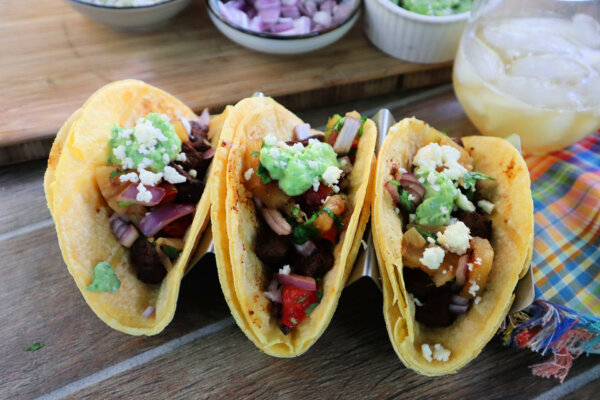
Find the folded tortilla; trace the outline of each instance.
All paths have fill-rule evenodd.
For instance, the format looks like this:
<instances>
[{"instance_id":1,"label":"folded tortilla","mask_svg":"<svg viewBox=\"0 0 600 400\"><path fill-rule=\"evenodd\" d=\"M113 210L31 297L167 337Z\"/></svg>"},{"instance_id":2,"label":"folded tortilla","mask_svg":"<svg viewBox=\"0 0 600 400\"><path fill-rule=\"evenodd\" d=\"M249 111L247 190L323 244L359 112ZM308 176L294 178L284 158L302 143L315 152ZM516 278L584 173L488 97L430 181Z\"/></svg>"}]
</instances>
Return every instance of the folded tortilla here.
<instances>
[{"instance_id":1,"label":"folded tortilla","mask_svg":"<svg viewBox=\"0 0 600 400\"><path fill-rule=\"evenodd\" d=\"M454 373L477 356L496 331L507 314L514 299L513 292L520 277L525 274L531 261L533 233L533 207L528 169L520 153L504 139L478 136L463 137L464 148L472 157L474 170L493 177L495 181L478 181L478 190L495 205L490 217L494 228L490 242L494 250L493 266L479 304L473 304L466 314L459 315L452 325L445 327L429 327L415 320L415 305L404 284L401 246L404 227L395 210L396 206L384 187L384 183L392 179L391 170L393 165L410 171L413 157L419 149L429 143L449 144L450 139L424 122L412 118L403 120L391 128L379 153L374 186L373 217L372 225L374 242L378 259L383 288L384 306L383 312L390 340L401 361L408 367L423 375L436 376ZM433 346L438 343L451 352L448 361L427 360L422 353L422 344Z\"/></svg>"},{"instance_id":2,"label":"folded tortilla","mask_svg":"<svg viewBox=\"0 0 600 400\"><path fill-rule=\"evenodd\" d=\"M125 80L112 83L100 89L89 98L84 105L69 118L58 133L50 154L44 181L44 187L49 208L55 223L62 254L68 269L87 303L100 319L116 330L133 335L151 335L159 333L173 319L180 285L189 257L208 221L210 202L210 185L208 181L197 207L193 221L184 238L185 244L175 263L160 284L146 284L137 279L135 270L130 261L129 250L121 245L110 229L109 218L112 213L98 189L94 175L94 169L107 163L111 125L133 126L138 119L152 112L165 114L172 119L182 117L192 120L198 118L186 105L163 91L138 80ZM94 266L103 260L110 263L122 285L117 292L92 292L84 289L93 281ZM219 140L220 130L229 112L229 106L223 113L211 119L208 136L215 148ZM155 307L155 314L147 319L143 314L149 306Z\"/></svg>"},{"instance_id":3,"label":"folded tortilla","mask_svg":"<svg viewBox=\"0 0 600 400\"><path fill-rule=\"evenodd\" d=\"M263 265L254 252L254 244L257 239L258 221L251 193L244 187L243 155L248 142L271 134L283 141L292 140L294 127L302 123L298 117L269 98L251 98L243 100L234 107L222 131L222 142L213 161L212 180L213 185L211 219L220 283L232 314L241 329L256 346L267 354L278 357L293 357L304 353L321 335L328 325L336 308L341 293L357 254L370 212L369 184L374 167L374 149L376 138L376 126L371 120L366 120L357 152L355 164L349 177L349 203L347 211L351 216L334 250L334 266L323 278L323 298L313 312L287 335L283 334L275 321L270 316L271 301L264 294L269 284Z\"/></svg>"}]
</instances>

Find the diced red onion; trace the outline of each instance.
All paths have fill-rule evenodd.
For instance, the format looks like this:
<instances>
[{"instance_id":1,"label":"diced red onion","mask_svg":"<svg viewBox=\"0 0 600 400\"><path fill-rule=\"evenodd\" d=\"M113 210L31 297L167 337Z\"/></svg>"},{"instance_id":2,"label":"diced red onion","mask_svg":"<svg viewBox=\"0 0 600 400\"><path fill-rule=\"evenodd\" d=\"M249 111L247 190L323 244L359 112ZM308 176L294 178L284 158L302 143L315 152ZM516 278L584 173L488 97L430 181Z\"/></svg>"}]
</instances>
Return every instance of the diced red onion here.
<instances>
[{"instance_id":1,"label":"diced red onion","mask_svg":"<svg viewBox=\"0 0 600 400\"><path fill-rule=\"evenodd\" d=\"M197 120L197 124L198 122L204 130L208 130L208 129L210 122L210 114L208 108L205 108Z\"/></svg>"},{"instance_id":2,"label":"diced red onion","mask_svg":"<svg viewBox=\"0 0 600 400\"><path fill-rule=\"evenodd\" d=\"M228 3L224 4L221 2L219 2L219 10L222 16L230 22L243 28L248 28L249 24L249 20L247 14L240 10L232 6L231 7L227 5Z\"/></svg>"},{"instance_id":3,"label":"diced red onion","mask_svg":"<svg viewBox=\"0 0 600 400\"><path fill-rule=\"evenodd\" d=\"M170 203L159 207L146 214L139 224L139 228L144 236L149 237L153 236L170 223L178 219L195 211L195 206L190 204L178 204Z\"/></svg>"},{"instance_id":4,"label":"diced red onion","mask_svg":"<svg viewBox=\"0 0 600 400\"><path fill-rule=\"evenodd\" d=\"M278 9L281 5L281 4L280 0L256 0L254 4L254 7L259 11L270 9Z\"/></svg>"},{"instance_id":5,"label":"diced red onion","mask_svg":"<svg viewBox=\"0 0 600 400\"><path fill-rule=\"evenodd\" d=\"M256 17L253 17L249 25L249 29L253 31L259 32L263 32L267 29L268 25L263 22L262 18L258 15L254 16Z\"/></svg>"},{"instance_id":6,"label":"diced red onion","mask_svg":"<svg viewBox=\"0 0 600 400\"><path fill-rule=\"evenodd\" d=\"M137 229L131 224L129 224L124 220L116 213L112 213L114 214L109 218L109 223L111 230L118 240L120 244L129 249L131 246L139 236Z\"/></svg>"},{"instance_id":7,"label":"diced red onion","mask_svg":"<svg viewBox=\"0 0 600 400\"><path fill-rule=\"evenodd\" d=\"M454 314L462 314L466 313L469 307L468 305L464 305L450 304L449 307L450 312Z\"/></svg>"},{"instance_id":8,"label":"diced red onion","mask_svg":"<svg viewBox=\"0 0 600 400\"><path fill-rule=\"evenodd\" d=\"M291 5L289 6L282 6L281 9L281 14L283 17L287 17L295 19L299 18L301 16L299 8L295 5ZM292 28L293 26L293 20L292 22Z\"/></svg>"},{"instance_id":9,"label":"diced red onion","mask_svg":"<svg viewBox=\"0 0 600 400\"><path fill-rule=\"evenodd\" d=\"M336 4L334 0L325 0L320 4L319 8L321 11L325 11L330 13L331 14L333 10L333 9Z\"/></svg>"},{"instance_id":10,"label":"diced red onion","mask_svg":"<svg viewBox=\"0 0 600 400\"><path fill-rule=\"evenodd\" d=\"M312 255L317 249L316 245L310 240L307 240L306 242L300 245L296 244L294 245L297 251L301 254L306 257Z\"/></svg>"},{"instance_id":11,"label":"diced red onion","mask_svg":"<svg viewBox=\"0 0 600 400\"><path fill-rule=\"evenodd\" d=\"M215 153L216 153L216 148L212 148L203 152L202 155L204 159L209 159L213 158Z\"/></svg>"},{"instance_id":12,"label":"diced red onion","mask_svg":"<svg viewBox=\"0 0 600 400\"><path fill-rule=\"evenodd\" d=\"M349 116L347 116L343 126L339 133L335 143L333 147L335 152L338 154L347 154L350 150L355 137L359 130L362 124L362 121L356 118Z\"/></svg>"},{"instance_id":13,"label":"diced red onion","mask_svg":"<svg viewBox=\"0 0 600 400\"><path fill-rule=\"evenodd\" d=\"M292 227L278 210L274 209L263 208L261 211L264 218L266 222L269 226L276 234L284 236L292 233Z\"/></svg>"},{"instance_id":14,"label":"diced red onion","mask_svg":"<svg viewBox=\"0 0 600 400\"><path fill-rule=\"evenodd\" d=\"M307 0L305 1L301 1L299 5L299 8L302 13L307 16L312 17L317 11L317 7L315 2L311 0Z\"/></svg>"},{"instance_id":15,"label":"diced red onion","mask_svg":"<svg viewBox=\"0 0 600 400\"><path fill-rule=\"evenodd\" d=\"M313 14L312 19L315 24L319 24L325 27L330 26L332 22L332 16L330 12L324 11L318 11Z\"/></svg>"},{"instance_id":16,"label":"diced red onion","mask_svg":"<svg viewBox=\"0 0 600 400\"><path fill-rule=\"evenodd\" d=\"M344 4L338 4L333 7L333 20L334 24L340 24L347 20L349 17L351 13L351 9L347 6Z\"/></svg>"},{"instance_id":17,"label":"diced red onion","mask_svg":"<svg viewBox=\"0 0 600 400\"><path fill-rule=\"evenodd\" d=\"M148 306L144 312L143 312L142 316L146 318L149 318L155 311L155 307L151 306Z\"/></svg>"},{"instance_id":18,"label":"diced red onion","mask_svg":"<svg viewBox=\"0 0 600 400\"><path fill-rule=\"evenodd\" d=\"M284 6L297 6L300 0L281 0L281 4Z\"/></svg>"},{"instance_id":19,"label":"diced red onion","mask_svg":"<svg viewBox=\"0 0 600 400\"><path fill-rule=\"evenodd\" d=\"M294 26L292 18L279 18L279 22L274 24L271 29L272 33L277 33L291 29L293 29Z\"/></svg>"},{"instance_id":20,"label":"diced red onion","mask_svg":"<svg viewBox=\"0 0 600 400\"><path fill-rule=\"evenodd\" d=\"M412 201L413 204L416 205L420 204L423 199L425 195L426 191L425 187L420 183L414 174L410 173L403 173L400 179L400 183L401 183L405 190L409 191L414 197Z\"/></svg>"},{"instance_id":21,"label":"diced red onion","mask_svg":"<svg viewBox=\"0 0 600 400\"><path fill-rule=\"evenodd\" d=\"M469 254L464 254L459 258L458 263L458 265L456 271L456 285L462 287L467 282Z\"/></svg>"},{"instance_id":22,"label":"diced red onion","mask_svg":"<svg viewBox=\"0 0 600 400\"><path fill-rule=\"evenodd\" d=\"M392 183L388 181L385 185L386 190L390 193L393 199L395 204L401 203L400 202L400 197L397 188L397 186Z\"/></svg>"},{"instance_id":23,"label":"diced red onion","mask_svg":"<svg viewBox=\"0 0 600 400\"><path fill-rule=\"evenodd\" d=\"M258 16L260 16L262 20L265 24L274 24L278 21L280 14L280 9L278 8L273 8L271 9L267 9L261 10L258 12Z\"/></svg>"},{"instance_id":24,"label":"diced red onion","mask_svg":"<svg viewBox=\"0 0 600 400\"><path fill-rule=\"evenodd\" d=\"M302 124L300 124L294 127L294 129L295 139L301 141L307 139L312 135L311 131L310 124L306 123Z\"/></svg>"},{"instance_id":25,"label":"diced red onion","mask_svg":"<svg viewBox=\"0 0 600 400\"><path fill-rule=\"evenodd\" d=\"M452 295L450 301L451 304L466 306L468 306L470 302L470 299L457 295Z\"/></svg>"},{"instance_id":26,"label":"diced red onion","mask_svg":"<svg viewBox=\"0 0 600 400\"><path fill-rule=\"evenodd\" d=\"M274 275L275 279L283 285L288 285L296 287L301 289L313 291L317 290L316 282L314 278L310 277L293 274L282 274L276 273Z\"/></svg>"},{"instance_id":27,"label":"diced red onion","mask_svg":"<svg viewBox=\"0 0 600 400\"><path fill-rule=\"evenodd\" d=\"M306 16L302 16L294 21L294 28L298 33L296 34L306 34L310 32L311 26L311 19Z\"/></svg>"},{"instance_id":28,"label":"diced red onion","mask_svg":"<svg viewBox=\"0 0 600 400\"><path fill-rule=\"evenodd\" d=\"M228 8L234 8L240 10L244 7L245 3L245 1L243 0L230 0L226 3Z\"/></svg>"},{"instance_id":29,"label":"diced red onion","mask_svg":"<svg viewBox=\"0 0 600 400\"><path fill-rule=\"evenodd\" d=\"M142 205L149 206L153 206L159 204L165 195L166 191L163 187L148 186L144 186L147 191L151 193L151 200L147 202L137 200L138 191L137 186L140 184L134 183L130 183L115 199L120 202L129 202Z\"/></svg>"}]
</instances>

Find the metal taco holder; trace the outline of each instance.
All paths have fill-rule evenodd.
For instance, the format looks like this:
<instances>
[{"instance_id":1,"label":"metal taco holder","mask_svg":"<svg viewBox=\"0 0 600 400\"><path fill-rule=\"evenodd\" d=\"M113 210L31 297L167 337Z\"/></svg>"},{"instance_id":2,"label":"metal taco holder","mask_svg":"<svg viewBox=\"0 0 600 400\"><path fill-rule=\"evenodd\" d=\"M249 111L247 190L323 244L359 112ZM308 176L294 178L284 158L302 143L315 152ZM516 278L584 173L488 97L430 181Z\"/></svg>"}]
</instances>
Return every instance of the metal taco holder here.
<instances>
[{"instance_id":1,"label":"metal taco holder","mask_svg":"<svg viewBox=\"0 0 600 400\"><path fill-rule=\"evenodd\" d=\"M346 287L365 277L372 279L376 286L381 290L381 284L376 256L370 227L371 221L369 221L366 228L357 257L352 270L346 283ZM529 264L528 271L524 277L520 279L514 291L515 297L509 313L513 313L522 310L533 302L534 294L533 271ZM380 109L372 118L377 127L378 134L375 152L378 153L389 130L396 122L391 112L387 109ZM194 265L202 259L208 254L214 254L214 246L211 229L208 226L197 246L192 259L189 265ZM516 135L507 138L520 152L520 138ZM264 97L263 92L255 92L252 97Z\"/></svg>"}]
</instances>

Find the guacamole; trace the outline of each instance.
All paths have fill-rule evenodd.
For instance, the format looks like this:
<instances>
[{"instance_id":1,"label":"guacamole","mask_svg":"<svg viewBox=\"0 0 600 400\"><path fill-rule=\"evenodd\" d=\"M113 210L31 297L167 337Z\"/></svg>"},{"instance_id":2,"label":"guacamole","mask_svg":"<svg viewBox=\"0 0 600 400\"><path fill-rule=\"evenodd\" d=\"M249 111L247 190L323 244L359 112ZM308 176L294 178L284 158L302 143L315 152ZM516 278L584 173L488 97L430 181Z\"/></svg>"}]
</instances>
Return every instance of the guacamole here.
<instances>
[{"instance_id":1,"label":"guacamole","mask_svg":"<svg viewBox=\"0 0 600 400\"><path fill-rule=\"evenodd\" d=\"M338 169L337 155L329 144L312 139L306 147L299 144L292 146L275 146L264 142L260 152L260 164L268 171L271 178L277 180L281 189L289 196L296 196L301 194L312 187L318 188L319 181L324 181L328 186L338 181L334 178L329 178L330 173L324 174L332 168Z\"/></svg>"},{"instance_id":2,"label":"guacamole","mask_svg":"<svg viewBox=\"0 0 600 400\"><path fill-rule=\"evenodd\" d=\"M170 162L174 160L181 151L181 141L166 115L155 113L150 113L144 118L140 118L134 128L122 128L117 125L112 126L112 134L109 144L110 148L108 160L108 165L122 165L124 169L144 169L148 168L157 173L163 170Z\"/></svg>"},{"instance_id":3,"label":"guacamole","mask_svg":"<svg viewBox=\"0 0 600 400\"><path fill-rule=\"evenodd\" d=\"M453 182L444 175L438 172L421 167L415 171L416 175L425 188L426 192L423 202L416 208L415 223L422 225L434 225L439 226L448 224L450 220L450 214L455 208L455 202L459 196L459 190L454 186Z\"/></svg>"},{"instance_id":4,"label":"guacamole","mask_svg":"<svg viewBox=\"0 0 600 400\"><path fill-rule=\"evenodd\" d=\"M424 15L435 16L446 16L463 13L470 10L472 6L473 0L390 0L394 3L409 11Z\"/></svg>"}]
</instances>

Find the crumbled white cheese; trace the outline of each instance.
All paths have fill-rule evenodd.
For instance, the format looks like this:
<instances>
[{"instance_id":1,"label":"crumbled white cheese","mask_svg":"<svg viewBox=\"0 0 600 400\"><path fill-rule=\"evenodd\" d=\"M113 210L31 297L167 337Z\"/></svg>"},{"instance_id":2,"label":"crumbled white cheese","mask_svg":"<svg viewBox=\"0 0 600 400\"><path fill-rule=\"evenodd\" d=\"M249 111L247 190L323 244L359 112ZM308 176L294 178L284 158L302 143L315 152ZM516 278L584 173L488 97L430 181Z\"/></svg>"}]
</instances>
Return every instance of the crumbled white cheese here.
<instances>
[{"instance_id":1,"label":"crumbled white cheese","mask_svg":"<svg viewBox=\"0 0 600 400\"><path fill-rule=\"evenodd\" d=\"M430 346L427 344L422 344L421 349L423 357L429 362L432 362L432 352Z\"/></svg>"},{"instance_id":2,"label":"crumbled white cheese","mask_svg":"<svg viewBox=\"0 0 600 400\"><path fill-rule=\"evenodd\" d=\"M444 362L448 361L449 357L451 353L450 350L445 349L441 344L435 344L434 346L433 357L435 360Z\"/></svg>"},{"instance_id":3,"label":"crumbled white cheese","mask_svg":"<svg viewBox=\"0 0 600 400\"><path fill-rule=\"evenodd\" d=\"M432 244L436 244L435 239L432 239L434 238L428 236L427 238L427 242L428 242Z\"/></svg>"},{"instance_id":4,"label":"crumbled white cheese","mask_svg":"<svg viewBox=\"0 0 600 400\"><path fill-rule=\"evenodd\" d=\"M278 148L272 147L274 148L269 149L269 154L272 158L277 159L278 159L281 154L281 152Z\"/></svg>"},{"instance_id":5,"label":"crumbled white cheese","mask_svg":"<svg viewBox=\"0 0 600 400\"><path fill-rule=\"evenodd\" d=\"M130 181L128 182L137 183L139 180L139 178L136 172L131 172L129 173L120 175L118 179L122 182Z\"/></svg>"},{"instance_id":6,"label":"crumbled white cheese","mask_svg":"<svg viewBox=\"0 0 600 400\"><path fill-rule=\"evenodd\" d=\"M448 272L446 270L442 270L442 274L446 274Z\"/></svg>"},{"instance_id":7,"label":"crumbled white cheese","mask_svg":"<svg viewBox=\"0 0 600 400\"><path fill-rule=\"evenodd\" d=\"M479 296L477 296L474 300L474 304L479 304L480 300L481 302L481 297Z\"/></svg>"},{"instance_id":8,"label":"crumbled white cheese","mask_svg":"<svg viewBox=\"0 0 600 400\"><path fill-rule=\"evenodd\" d=\"M477 265L481 265L482 261L481 258L477 257L474 262Z\"/></svg>"},{"instance_id":9,"label":"crumbled white cheese","mask_svg":"<svg viewBox=\"0 0 600 400\"><path fill-rule=\"evenodd\" d=\"M399 214L400 214L400 212L399 208L396 207L395 210L396 213Z\"/></svg>"},{"instance_id":10,"label":"crumbled white cheese","mask_svg":"<svg viewBox=\"0 0 600 400\"><path fill-rule=\"evenodd\" d=\"M250 180L254 172L254 170L253 168L248 168L244 174L244 177L246 181Z\"/></svg>"},{"instance_id":11,"label":"crumbled white cheese","mask_svg":"<svg viewBox=\"0 0 600 400\"><path fill-rule=\"evenodd\" d=\"M162 178L163 173L154 173L150 171L143 169L138 169L139 175L140 180L143 185L148 186L156 186L156 185Z\"/></svg>"},{"instance_id":12,"label":"crumbled white cheese","mask_svg":"<svg viewBox=\"0 0 600 400\"><path fill-rule=\"evenodd\" d=\"M477 205L487 214L491 214L495 206L492 202L485 200L481 200L477 202Z\"/></svg>"},{"instance_id":13,"label":"crumbled white cheese","mask_svg":"<svg viewBox=\"0 0 600 400\"><path fill-rule=\"evenodd\" d=\"M140 202L143 202L148 203L152 200L152 196L151 194L145 187L141 182L137 187L138 192L136 195L136 200Z\"/></svg>"},{"instance_id":14,"label":"crumbled white cheese","mask_svg":"<svg viewBox=\"0 0 600 400\"><path fill-rule=\"evenodd\" d=\"M422 185L425 181L424 178L420 177L422 178L418 178L418 180Z\"/></svg>"},{"instance_id":15,"label":"crumbled white cheese","mask_svg":"<svg viewBox=\"0 0 600 400\"><path fill-rule=\"evenodd\" d=\"M138 168L141 169L143 169L151 166L153 162L152 161L152 160L147 158L143 158L141 162L138 164Z\"/></svg>"},{"instance_id":16,"label":"crumbled white cheese","mask_svg":"<svg viewBox=\"0 0 600 400\"><path fill-rule=\"evenodd\" d=\"M424 305L423 304L418 298L413 296L413 301L415 304L415 305L420 307Z\"/></svg>"},{"instance_id":17,"label":"crumbled white cheese","mask_svg":"<svg viewBox=\"0 0 600 400\"><path fill-rule=\"evenodd\" d=\"M416 217L416 214L409 214L409 222L412 223L413 223Z\"/></svg>"},{"instance_id":18,"label":"crumbled white cheese","mask_svg":"<svg viewBox=\"0 0 600 400\"><path fill-rule=\"evenodd\" d=\"M450 251L458 255L463 255L470 246L470 241L471 237L469 228L461 221L459 221L454 224L447 227L443 233L437 232L437 241Z\"/></svg>"},{"instance_id":19,"label":"crumbled white cheese","mask_svg":"<svg viewBox=\"0 0 600 400\"><path fill-rule=\"evenodd\" d=\"M270 134L264 138L265 145L266 144L270 146L274 146L277 142L277 138L274 135Z\"/></svg>"},{"instance_id":20,"label":"crumbled white cheese","mask_svg":"<svg viewBox=\"0 0 600 400\"><path fill-rule=\"evenodd\" d=\"M320 143L320 141L316 139L312 138L308 140L308 145L316 144Z\"/></svg>"},{"instance_id":21,"label":"crumbled white cheese","mask_svg":"<svg viewBox=\"0 0 600 400\"><path fill-rule=\"evenodd\" d=\"M183 162L187 161L187 157L185 153L183 151L176 156L176 160L182 162Z\"/></svg>"},{"instance_id":22,"label":"crumbled white cheese","mask_svg":"<svg viewBox=\"0 0 600 400\"><path fill-rule=\"evenodd\" d=\"M468 263L467 266L468 264L468 269L469 271L473 271L473 263Z\"/></svg>"},{"instance_id":23,"label":"crumbled white cheese","mask_svg":"<svg viewBox=\"0 0 600 400\"><path fill-rule=\"evenodd\" d=\"M271 300L275 302L277 302L281 303L282 301L282 289L280 286L279 282L275 279L273 279L269 285L267 292L263 292L263 294Z\"/></svg>"},{"instance_id":24,"label":"crumbled white cheese","mask_svg":"<svg viewBox=\"0 0 600 400\"><path fill-rule=\"evenodd\" d=\"M452 180L456 180L462 177L468 170L458 162L461 155L457 149L448 145L443 145L441 146L437 143L431 143L419 149L419 150L413 159L413 164L420 167L424 167L430 170L435 170L439 167L443 167L445 168L440 172Z\"/></svg>"},{"instance_id":25,"label":"crumbled white cheese","mask_svg":"<svg viewBox=\"0 0 600 400\"><path fill-rule=\"evenodd\" d=\"M293 152L297 153L301 152L304 148L304 147L301 142L300 144L299 142L291 146L290 148Z\"/></svg>"},{"instance_id":26,"label":"crumbled white cheese","mask_svg":"<svg viewBox=\"0 0 600 400\"><path fill-rule=\"evenodd\" d=\"M308 166L312 169L317 169L319 165L319 163L313 160L308 160L307 162Z\"/></svg>"},{"instance_id":27,"label":"crumbled white cheese","mask_svg":"<svg viewBox=\"0 0 600 400\"><path fill-rule=\"evenodd\" d=\"M443 261L445 254L444 250L438 246L426 248L423 254L422 258L419 259L420 262L427 267L432 270L437 270Z\"/></svg>"},{"instance_id":28,"label":"crumbled white cheese","mask_svg":"<svg viewBox=\"0 0 600 400\"><path fill-rule=\"evenodd\" d=\"M133 129L129 128L127 129L123 129L119 131L118 136L119 139L129 139L132 133L133 133Z\"/></svg>"},{"instance_id":29,"label":"crumbled white cheese","mask_svg":"<svg viewBox=\"0 0 600 400\"><path fill-rule=\"evenodd\" d=\"M170 159L169 155L165 153L164 155L163 153L162 159L165 164L169 164L171 160Z\"/></svg>"},{"instance_id":30,"label":"crumbled white cheese","mask_svg":"<svg viewBox=\"0 0 600 400\"><path fill-rule=\"evenodd\" d=\"M190 171L189 169L189 173L192 178L196 178L197 176L197 171L195 169L191 169Z\"/></svg>"},{"instance_id":31,"label":"crumbled white cheese","mask_svg":"<svg viewBox=\"0 0 600 400\"><path fill-rule=\"evenodd\" d=\"M448 214L449 212L448 208L444 206L442 206L441 205L440 210L443 214Z\"/></svg>"},{"instance_id":32,"label":"crumbled white cheese","mask_svg":"<svg viewBox=\"0 0 600 400\"><path fill-rule=\"evenodd\" d=\"M164 179L168 182L174 184L181 183L186 181L186 178L177 172L177 170L172 167L168 166L166 166L163 171Z\"/></svg>"},{"instance_id":33,"label":"crumbled white cheese","mask_svg":"<svg viewBox=\"0 0 600 400\"><path fill-rule=\"evenodd\" d=\"M363 240L361 240L361 244L364 250L367 250L368 246L366 242Z\"/></svg>"},{"instance_id":34,"label":"crumbled white cheese","mask_svg":"<svg viewBox=\"0 0 600 400\"><path fill-rule=\"evenodd\" d=\"M333 185L332 188L334 193L339 193L340 189L338 185Z\"/></svg>"},{"instance_id":35,"label":"crumbled white cheese","mask_svg":"<svg viewBox=\"0 0 600 400\"><path fill-rule=\"evenodd\" d=\"M341 175L343 171L340 169L334 166L329 166L322 175L323 180L328 186L332 186L333 184L337 184Z\"/></svg>"},{"instance_id":36,"label":"crumbled white cheese","mask_svg":"<svg viewBox=\"0 0 600 400\"><path fill-rule=\"evenodd\" d=\"M315 177L313 183L313 189L316 193L318 191L320 184L320 183L317 177Z\"/></svg>"},{"instance_id":37,"label":"crumbled white cheese","mask_svg":"<svg viewBox=\"0 0 600 400\"><path fill-rule=\"evenodd\" d=\"M118 160L122 162L124 161L126 157L126 152L125 154L126 149L124 145L120 145L113 149L113 153L114 155Z\"/></svg>"},{"instance_id":38,"label":"crumbled white cheese","mask_svg":"<svg viewBox=\"0 0 600 400\"><path fill-rule=\"evenodd\" d=\"M408 195L408 200L411 201L415 200L415 198L410 192Z\"/></svg>"},{"instance_id":39,"label":"crumbled white cheese","mask_svg":"<svg viewBox=\"0 0 600 400\"><path fill-rule=\"evenodd\" d=\"M279 274L285 275L289 275L291 272L291 268L289 264L285 264L280 270L279 268Z\"/></svg>"},{"instance_id":40,"label":"crumbled white cheese","mask_svg":"<svg viewBox=\"0 0 600 400\"><path fill-rule=\"evenodd\" d=\"M137 142L141 145L145 146L151 150L153 150L159 141L164 142L168 140L161 130L160 128L155 127L151 121L147 119L139 119L134 129L134 135Z\"/></svg>"},{"instance_id":41,"label":"crumbled white cheese","mask_svg":"<svg viewBox=\"0 0 600 400\"><path fill-rule=\"evenodd\" d=\"M166 122L170 122L170 121L169 117L165 114L161 114L160 116L162 120Z\"/></svg>"},{"instance_id":42,"label":"crumbled white cheese","mask_svg":"<svg viewBox=\"0 0 600 400\"><path fill-rule=\"evenodd\" d=\"M470 287L469 288L468 292L471 296L475 297L477 294L477 292L480 288L478 284L473 280L469 280Z\"/></svg>"},{"instance_id":43,"label":"crumbled white cheese","mask_svg":"<svg viewBox=\"0 0 600 400\"><path fill-rule=\"evenodd\" d=\"M473 212L475 211L475 207L473 203L463 194L459 192L456 202L457 206L461 209L469 212Z\"/></svg>"}]
</instances>

